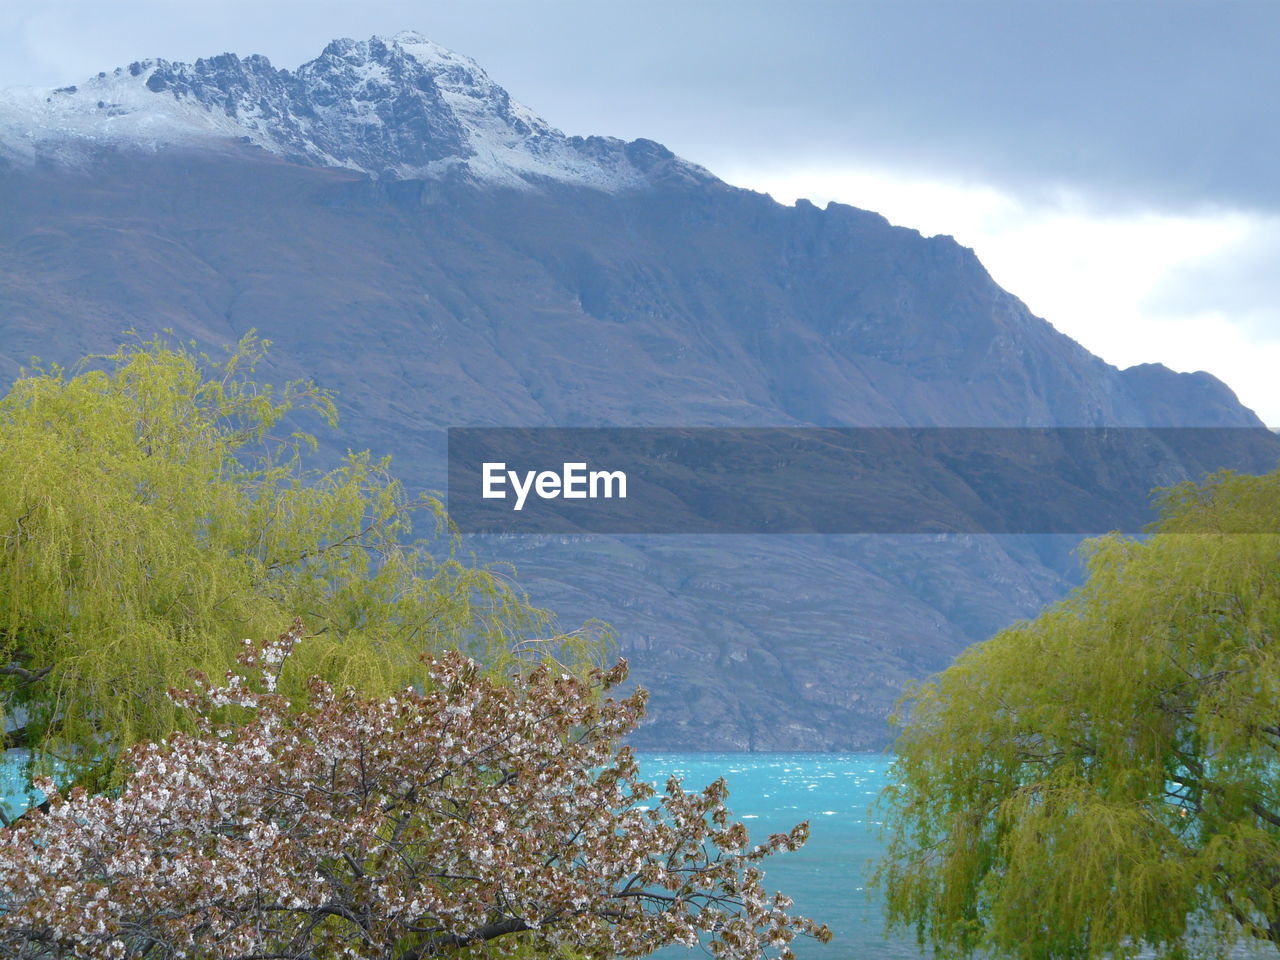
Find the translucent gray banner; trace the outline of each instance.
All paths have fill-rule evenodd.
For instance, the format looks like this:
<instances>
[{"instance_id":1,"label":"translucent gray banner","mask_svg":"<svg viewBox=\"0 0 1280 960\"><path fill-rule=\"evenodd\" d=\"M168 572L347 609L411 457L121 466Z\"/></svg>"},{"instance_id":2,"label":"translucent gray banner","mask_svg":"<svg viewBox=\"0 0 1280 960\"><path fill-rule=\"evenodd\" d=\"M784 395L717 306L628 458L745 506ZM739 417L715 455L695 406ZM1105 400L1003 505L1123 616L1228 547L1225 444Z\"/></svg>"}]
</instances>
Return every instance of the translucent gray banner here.
<instances>
[{"instance_id":1,"label":"translucent gray banner","mask_svg":"<svg viewBox=\"0 0 1280 960\"><path fill-rule=\"evenodd\" d=\"M1139 533L1153 520L1152 491L1225 468L1245 473L1270 473L1280 462L1280 440L1266 428L456 428L449 430L448 510L463 533L545 534L820 533L953 533L1094 534L1112 531ZM1268 522L1280 530L1280 516Z\"/></svg>"}]
</instances>

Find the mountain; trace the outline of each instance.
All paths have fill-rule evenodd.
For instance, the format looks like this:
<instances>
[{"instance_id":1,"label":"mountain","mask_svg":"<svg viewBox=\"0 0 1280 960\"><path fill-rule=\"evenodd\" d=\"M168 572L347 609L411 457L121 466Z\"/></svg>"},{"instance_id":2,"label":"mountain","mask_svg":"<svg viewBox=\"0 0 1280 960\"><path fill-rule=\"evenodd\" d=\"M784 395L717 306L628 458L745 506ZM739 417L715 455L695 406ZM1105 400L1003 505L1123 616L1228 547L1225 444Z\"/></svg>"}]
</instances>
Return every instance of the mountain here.
<instances>
[{"instance_id":1,"label":"mountain","mask_svg":"<svg viewBox=\"0 0 1280 960\"><path fill-rule=\"evenodd\" d=\"M10 91L0 102L0 147L10 159L31 161L41 157L84 162L108 145L158 150L176 146L215 149L233 140L263 148L293 162L345 168L380 178L408 179L462 176L474 182L520 186L540 179L580 184L610 191L643 188L663 179L710 181L712 175L650 141L625 142L607 137L566 137L509 96L472 60L447 50L414 32L402 32L389 39L335 40L316 58L293 72L274 68L266 57L225 54L187 64L147 59L65 88Z\"/></svg>"},{"instance_id":2,"label":"mountain","mask_svg":"<svg viewBox=\"0 0 1280 960\"><path fill-rule=\"evenodd\" d=\"M443 484L443 427L466 425L846 425L989 426L1063 425L1258 426L1258 421L1219 380L1149 364L1118 371L1063 335L994 283L971 250L848 206L784 205L730 185L652 142L564 136L511 98L474 63L412 33L386 39L338 40L294 72L229 54L184 64L145 60L62 89L0 94L0 319L6 377L32 354L64 362L114 345L123 329L165 329L216 347L254 327L273 341L270 376L310 376L338 391L344 426L329 449L355 445L395 454L398 473L419 488ZM1077 574L1071 537L712 537L475 538L469 545L484 556L514 560L534 599L559 611L567 623L592 615L612 621L638 678L655 691L639 745L687 749L862 749L884 744L886 716L903 682L943 667L958 650L1062 594Z\"/></svg>"}]
</instances>

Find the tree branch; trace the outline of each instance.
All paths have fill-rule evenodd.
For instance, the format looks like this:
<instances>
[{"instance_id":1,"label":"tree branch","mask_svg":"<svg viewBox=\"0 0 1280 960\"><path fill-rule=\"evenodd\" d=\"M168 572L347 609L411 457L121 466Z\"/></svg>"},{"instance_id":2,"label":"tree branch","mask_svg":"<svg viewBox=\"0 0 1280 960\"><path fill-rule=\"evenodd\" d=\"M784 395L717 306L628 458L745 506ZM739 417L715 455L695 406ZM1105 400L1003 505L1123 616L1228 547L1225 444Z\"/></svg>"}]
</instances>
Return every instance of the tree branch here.
<instances>
[{"instance_id":1,"label":"tree branch","mask_svg":"<svg viewBox=\"0 0 1280 960\"><path fill-rule=\"evenodd\" d=\"M37 682L49 674L53 670L52 666L47 666L35 671L31 671L16 664L9 664L5 666L0 666L0 675L9 675L17 677L26 682L32 683Z\"/></svg>"},{"instance_id":2,"label":"tree branch","mask_svg":"<svg viewBox=\"0 0 1280 960\"><path fill-rule=\"evenodd\" d=\"M530 926L522 919L512 917L480 927L464 935L452 934L442 934L431 937L421 945L407 949L400 954L398 960L416 960L437 955L444 950L457 950L472 944L483 943L509 934L531 930Z\"/></svg>"}]
</instances>

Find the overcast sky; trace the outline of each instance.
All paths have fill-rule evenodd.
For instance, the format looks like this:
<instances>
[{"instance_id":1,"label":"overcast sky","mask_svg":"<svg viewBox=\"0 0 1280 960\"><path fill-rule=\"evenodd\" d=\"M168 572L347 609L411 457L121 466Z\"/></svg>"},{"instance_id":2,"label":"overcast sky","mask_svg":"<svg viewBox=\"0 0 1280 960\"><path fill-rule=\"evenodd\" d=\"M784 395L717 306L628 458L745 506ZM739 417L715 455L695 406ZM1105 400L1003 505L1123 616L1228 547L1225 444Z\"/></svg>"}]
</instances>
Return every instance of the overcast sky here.
<instances>
[{"instance_id":1,"label":"overcast sky","mask_svg":"<svg viewBox=\"0 0 1280 960\"><path fill-rule=\"evenodd\" d=\"M517 98L566 132L655 138L735 184L768 191L782 202L835 200L873 209L927 234L945 233L974 248L997 280L1037 312L1113 364L1161 361L1178 370L1207 369L1224 379L1273 426L1280 422L1280 2L1084 0L805 2L690 0L417 0L205 0L199 2L4 0L0 10L0 86L71 84L96 71L149 57L185 60L225 51L266 54L277 66L296 67L336 36L366 37L411 28L476 59Z\"/></svg>"}]
</instances>

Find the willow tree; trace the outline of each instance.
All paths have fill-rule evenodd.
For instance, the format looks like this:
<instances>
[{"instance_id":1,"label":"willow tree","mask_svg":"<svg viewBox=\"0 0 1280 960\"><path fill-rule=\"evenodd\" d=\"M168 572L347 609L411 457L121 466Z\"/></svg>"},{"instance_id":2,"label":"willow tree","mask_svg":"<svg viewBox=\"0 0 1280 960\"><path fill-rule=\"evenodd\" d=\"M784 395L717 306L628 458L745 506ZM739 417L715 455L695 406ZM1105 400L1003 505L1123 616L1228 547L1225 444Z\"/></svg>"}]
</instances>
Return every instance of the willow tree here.
<instances>
[{"instance_id":1,"label":"willow tree","mask_svg":"<svg viewBox=\"0 0 1280 960\"><path fill-rule=\"evenodd\" d=\"M1280 535L1280 473L1258 478L1224 475L1170 493L1153 536L1141 542L1113 536L1090 544L1087 582L1062 603L966 652L950 668L908 695L894 769L897 782L883 797L890 843L878 874L891 924L908 927L945 956L979 952L1022 958L1214 954L1243 939L1280 943Z\"/></svg>"},{"instance_id":2,"label":"willow tree","mask_svg":"<svg viewBox=\"0 0 1280 960\"><path fill-rule=\"evenodd\" d=\"M491 664L508 652L514 639L545 627L543 619L500 574L465 563L445 535L437 501L410 498L382 460L351 454L334 469L318 472L306 464L316 441L286 427L304 413L332 423L335 408L328 394L303 381L274 390L253 378L265 344L249 337L220 364L159 341L135 344L70 371L47 367L23 374L0 403L0 698L4 711L6 746L28 747L35 766L98 787L117 779L112 759L135 742L165 738L180 720L166 691L196 669L217 676L233 665L243 638L274 634L298 615L317 633L302 650L299 677L313 674L377 697L420 678L422 652L460 646ZM424 517L438 550L435 556L412 538L412 520Z\"/></svg>"}]
</instances>

